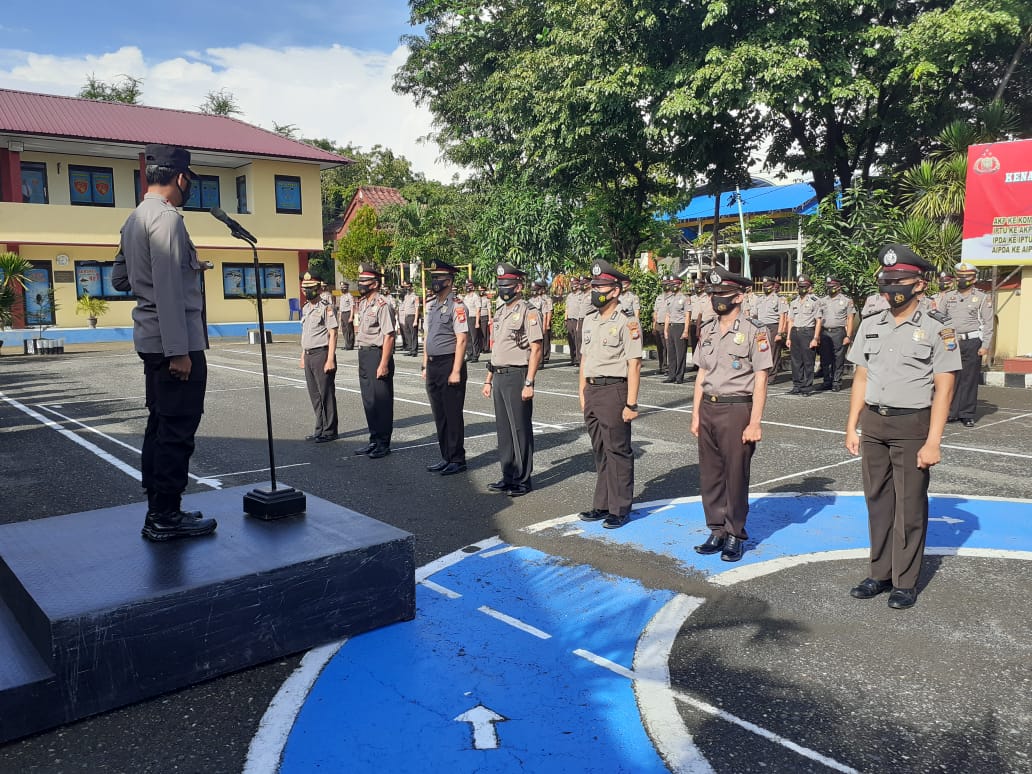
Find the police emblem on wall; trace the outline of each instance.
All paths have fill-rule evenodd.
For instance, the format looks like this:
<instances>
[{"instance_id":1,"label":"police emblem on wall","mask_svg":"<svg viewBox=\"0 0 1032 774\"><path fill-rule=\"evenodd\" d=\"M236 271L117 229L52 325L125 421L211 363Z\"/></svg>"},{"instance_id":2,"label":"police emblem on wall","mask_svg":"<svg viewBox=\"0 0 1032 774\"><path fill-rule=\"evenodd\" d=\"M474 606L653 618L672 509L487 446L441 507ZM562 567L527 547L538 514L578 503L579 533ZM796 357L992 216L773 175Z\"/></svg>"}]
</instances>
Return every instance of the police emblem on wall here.
<instances>
[{"instance_id":1,"label":"police emblem on wall","mask_svg":"<svg viewBox=\"0 0 1032 774\"><path fill-rule=\"evenodd\" d=\"M985 174L997 172L1001 169L1001 164L998 158L995 157L990 150L986 150L983 156L976 160L973 165L973 168L976 173Z\"/></svg>"}]
</instances>

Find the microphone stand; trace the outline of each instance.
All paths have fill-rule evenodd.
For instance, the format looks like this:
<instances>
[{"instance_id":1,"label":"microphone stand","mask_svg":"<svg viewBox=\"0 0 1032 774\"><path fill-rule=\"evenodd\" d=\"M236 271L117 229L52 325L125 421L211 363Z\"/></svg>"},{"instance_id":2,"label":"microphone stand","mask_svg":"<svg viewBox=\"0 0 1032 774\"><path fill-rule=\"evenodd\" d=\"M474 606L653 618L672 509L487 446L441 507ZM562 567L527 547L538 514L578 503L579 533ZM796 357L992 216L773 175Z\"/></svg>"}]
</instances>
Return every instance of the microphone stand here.
<instances>
[{"instance_id":1,"label":"microphone stand","mask_svg":"<svg viewBox=\"0 0 1032 774\"><path fill-rule=\"evenodd\" d=\"M244 495L243 502L243 510L249 515L264 520L274 520L304 512L306 508L306 496L301 492L291 487L277 488L271 409L266 343L266 332L264 320L260 267L256 244L257 240L230 225L230 232L233 237L248 243L252 250L256 292L262 365L271 487L267 489L256 488Z\"/></svg>"}]
</instances>

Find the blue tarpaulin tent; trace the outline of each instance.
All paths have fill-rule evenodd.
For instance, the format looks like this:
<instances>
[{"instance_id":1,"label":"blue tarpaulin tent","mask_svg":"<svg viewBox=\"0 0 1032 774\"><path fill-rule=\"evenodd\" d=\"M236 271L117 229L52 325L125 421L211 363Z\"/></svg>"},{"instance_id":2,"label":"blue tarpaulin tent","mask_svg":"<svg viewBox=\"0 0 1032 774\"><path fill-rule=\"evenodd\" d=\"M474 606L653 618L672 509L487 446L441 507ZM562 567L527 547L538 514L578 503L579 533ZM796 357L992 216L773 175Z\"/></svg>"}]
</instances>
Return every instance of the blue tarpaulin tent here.
<instances>
[{"instance_id":1,"label":"blue tarpaulin tent","mask_svg":"<svg viewBox=\"0 0 1032 774\"><path fill-rule=\"evenodd\" d=\"M816 212L818 202L816 194L811 184L806 182L778 186L770 186L756 187L742 191L742 211L745 216L782 212L792 212L802 215L809 215ZM715 201L714 195L694 197L687 206L676 213L674 221L687 221L712 220ZM738 217L738 206L734 200L734 190L720 193L720 217Z\"/></svg>"}]
</instances>

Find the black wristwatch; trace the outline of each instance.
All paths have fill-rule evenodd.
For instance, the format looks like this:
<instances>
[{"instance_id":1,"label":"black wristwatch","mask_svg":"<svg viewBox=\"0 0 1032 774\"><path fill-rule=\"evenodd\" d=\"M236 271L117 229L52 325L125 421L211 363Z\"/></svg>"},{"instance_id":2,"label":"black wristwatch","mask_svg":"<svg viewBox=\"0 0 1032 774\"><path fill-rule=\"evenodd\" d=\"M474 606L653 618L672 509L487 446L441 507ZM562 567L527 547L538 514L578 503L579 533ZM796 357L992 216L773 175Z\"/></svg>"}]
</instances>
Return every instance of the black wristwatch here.
<instances>
[{"instance_id":1,"label":"black wristwatch","mask_svg":"<svg viewBox=\"0 0 1032 774\"><path fill-rule=\"evenodd\" d=\"M639 410L638 405L637 403L633 404L626 403L625 407L630 410L636 412Z\"/></svg>"},{"instance_id":2,"label":"black wristwatch","mask_svg":"<svg viewBox=\"0 0 1032 774\"><path fill-rule=\"evenodd\" d=\"M524 386L533 388L534 386L534 381L529 380L525 380L524 382Z\"/></svg>"}]
</instances>

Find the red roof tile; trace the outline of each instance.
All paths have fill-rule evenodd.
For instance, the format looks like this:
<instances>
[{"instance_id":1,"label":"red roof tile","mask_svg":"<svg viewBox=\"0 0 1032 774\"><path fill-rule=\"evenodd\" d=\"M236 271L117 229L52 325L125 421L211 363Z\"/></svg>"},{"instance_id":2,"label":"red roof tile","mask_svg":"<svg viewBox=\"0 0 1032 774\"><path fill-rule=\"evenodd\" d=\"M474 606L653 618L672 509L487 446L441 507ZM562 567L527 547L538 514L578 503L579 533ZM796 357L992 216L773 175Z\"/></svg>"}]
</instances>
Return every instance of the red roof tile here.
<instances>
[{"instance_id":1,"label":"red roof tile","mask_svg":"<svg viewBox=\"0 0 1032 774\"><path fill-rule=\"evenodd\" d=\"M334 230L334 238L339 239L343 234L359 209L364 206L371 206L378 212L385 206L393 204L406 204L407 202L397 188L382 186L370 186L366 185L358 188L345 210L340 223Z\"/></svg>"},{"instance_id":2,"label":"red roof tile","mask_svg":"<svg viewBox=\"0 0 1032 774\"><path fill-rule=\"evenodd\" d=\"M0 89L0 131L44 136L138 144L159 143L176 144L191 150L203 150L285 158L333 164L348 164L348 159L254 126L234 118L186 111Z\"/></svg>"}]
</instances>

